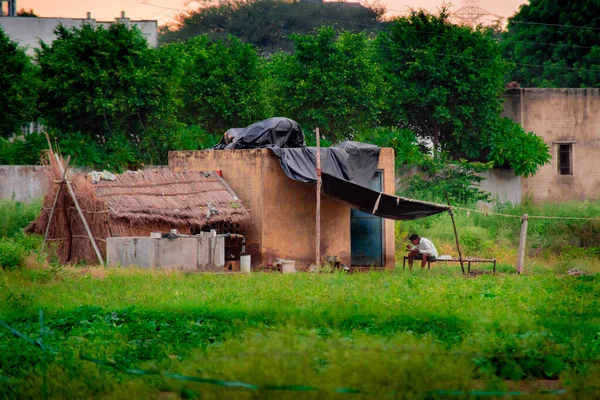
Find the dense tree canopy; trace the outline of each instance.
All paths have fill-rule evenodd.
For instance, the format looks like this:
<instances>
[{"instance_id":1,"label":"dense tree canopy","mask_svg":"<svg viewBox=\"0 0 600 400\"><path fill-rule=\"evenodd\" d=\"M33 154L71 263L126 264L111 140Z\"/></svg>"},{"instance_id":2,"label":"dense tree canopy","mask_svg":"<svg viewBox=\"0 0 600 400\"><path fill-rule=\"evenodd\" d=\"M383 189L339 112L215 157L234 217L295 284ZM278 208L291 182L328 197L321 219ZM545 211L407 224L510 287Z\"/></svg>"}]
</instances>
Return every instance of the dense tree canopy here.
<instances>
[{"instance_id":1,"label":"dense tree canopy","mask_svg":"<svg viewBox=\"0 0 600 400\"><path fill-rule=\"evenodd\" d=\"M51 47L43 44L37 55L44 84L41 94L41 108L46 124L61 142L64 151L77 153L82 163L92 165L135 165L141 162L165 163L170 137L167 133L175 128L177 107L175 91L178 87L177 59L166 52L149 48L145 38L137 28L130 28L123 24L114 24L107 29L86 24L79 29L68 29L60 24L55 31L57 37Z\"/></svg>"},{"instance_id":2,"label":"dense tree canopy","mask_svg":"<svg viewBox=\"0 0 600 400\"><path fill-rule=\"evenodd\" d=\"M518 82L524 87L600 87L600 3L596 0L577 0L571 1L547 0L532 0L527 4L522 5L518 12L510 19L503 40L504 54L507 59L516 62L516 67L509 75L510 79Z\"/></svg>"},{"instance_id":3,"label":"dense tree canopy","mask_svg":"<svg viewBox=\"0 0 600 400\"><path fill-rule=\"evenodd\" d=\"M188 40L151 48L139 30L119 23L106 28L89 24L70 29L61 26L56 29L57 38L51 45L43 44L37 53L42 88L37 91L34 66L26 56L5 38L3 42L8 50L0 53L7 65L19 61L8 73L26 72L27 82L18 79L1 81L5 84L21 84L19 91L2 90L8 110L23 112L10 129L34 117L36 92L42 121L64 154L76 155L74 164L115 169L135 167L148 163L165 163L168 150L206 148L214 144L216 137L229 128L246 126L258 120L274 116L286 116L301 122L310 144L315 126L320 128L327 143L351 139L394 147L398 164L448 163L444 151L454 160L482 161L513 168L517 174L525 176L535 173L550 158L544 141L499 115L502 108L503 80L508 64L502 60L497 40L489 30L452 25L444 9L438 16L419 12L409 17L394 20L373 39L365 32L358 33L323 27L309 33L291 35L293 46L290 50L260 56L255 46L232 36L196 35ZM0 141L0 159L8 162L31 161L25 154L38 154L46 145L44 136L28 135L24 142ZM429 157L430 151L419 147L417 139L433 142L436 158ZM270 0L257 0L236 7L253 7ZM23 99L27 93L32 95L28 102Z\"/></svg>"},{"instance_id":4,"label":"dense tree canopy","mask_svg":"<svg viewBox=\"0 0 600 400\"><path fill-rule=\"evenodd\" d=\"M224 40L211 40L206 34L192 38L183 44L177 43L166 46L175 47L185 76L181 83L181 95L184 106L181 112L181 121L188 125L195 124L199 125L208 132L214 134L221 134L229 128L247 126L259 120L269 117L269 102L264 93L264 62L252 46L234 37L229 37Z\"/></svg>"},{"instance_id":5,"label":"dense tree canopy","mask_svg":"<svg viewBox=\"0 0 600 400\"><path fill-rule=\"evenodd\" d=\"M276 103L275 108L282 114L297 120L310 132L318 125L325 137L331 140L348 139L363 128L376 126L383 98L383 82L377 65L372 62L370 43L365 34L342 33L338 35L331 26L320 29L315 35L292 35L295 47L294 54L279 53L272 60L273 94Z\"/></svg>"},{"instance_id":6,"label":"dense tree canopy","mask_svg":"<svg viewBox=\"0 0 600 400\"><path fill-rule=\"evenodd\" d=\"M17 43L11 40L0 27L0 103L2 107L0 114L0 137L7 138L19 132L20 125L30 122L35 118L36 106L38 79L38 71L23 49L19 47Z\"/></svg>"},{"instance_id":7,"label":"dense tree canopy","mask_svg":"<svg viewBox=\"0 0 600 400\"><path fill-rule=\"evenodd\" d=\"M385 12L384 8L362 6L357 3L289 0L252 0L246 1L234 0L221 2L217 5L202 8L199 10L179 15L175 24L163 28L161 39L162 43L180 40L185 40L200 34L208 34L213 38L223 38L232 35L255 46L264 53L271 53L279 50L292 51L293 45L290 34L306 34L319 27L335 25L339 29L355 32L362 31L374 31L382 25L381 18Z\"/></svg>"},{"instance_id":8,"label":"dense tree canopy","mask_svg":"<svg viewBox=\"0 0 600 400\"><path fill-rule=\"evenodd\" d=\"M390 93L386 96L386 112L383 119L384 124L412 129L421 139L430 139L436 149L446 150L473 159L480 158L491 133L496 127L502 107L503 81L507 68L506 63L502 60L499 46L493 39L490 32L482 28L475 29L450 23L447 11L443 9L439 15L432 15L421 11L406 18L398 18L392 21L386 30L380 32L375 42L379 61Z\"/></svg>"}]
</instances>

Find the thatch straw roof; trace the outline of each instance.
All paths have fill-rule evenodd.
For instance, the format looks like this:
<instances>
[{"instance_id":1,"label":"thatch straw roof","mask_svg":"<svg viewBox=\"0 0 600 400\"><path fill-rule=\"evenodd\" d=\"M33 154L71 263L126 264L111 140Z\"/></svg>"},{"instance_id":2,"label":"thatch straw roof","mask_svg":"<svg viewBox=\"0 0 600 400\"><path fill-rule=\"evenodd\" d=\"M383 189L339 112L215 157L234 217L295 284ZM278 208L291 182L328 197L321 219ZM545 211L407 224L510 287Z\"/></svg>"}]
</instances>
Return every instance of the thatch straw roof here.
<instances>
[{"instance_id":1,"label":"thatch straw roof","mask_svg":"<svg viewBox=\"0 0 600 400\"><path fill-rule=\"evenodd\" d=\"M101 181L97 184L93 185L96 197L104 201L111 217L115 219L125 219L135 224L162 222L176 226L184 225L201 227L206 225L221 222L242 224L248 217L248 213L235 194L215 172L183 172L177 173L166 170L152 170L120 175L114 181Z\"/></svg>"},{"instance_id":2,"label":"thatch straw roof","mask_svg":"<svg viewBox=\"0 0 600 400\"><path fill-rule=\"evenodd\" d=\"M75 195L102 255L105 256L106 238L116 236L145 236L153 232L166 232L174 228L185 234L213 228L222 233L243 230L249 218L248 212L226 182L214 172L187 172L175 173L165 169L159 169L118 175L115 181L101 181L94 185L86 175L76 174L70 177ZM85 261L89 263L96 263L96 257L88 236L74 203L64 186L58 196L57 206L49 230L48 241L58 244L57 253L62 263ZM39 217L26 228L26 232L44 235L48 224L49 216L60 186L61 173L57 162L51 158L47 174L50 184L44 198L44 204Z\"/></svg>"}]
</instances>

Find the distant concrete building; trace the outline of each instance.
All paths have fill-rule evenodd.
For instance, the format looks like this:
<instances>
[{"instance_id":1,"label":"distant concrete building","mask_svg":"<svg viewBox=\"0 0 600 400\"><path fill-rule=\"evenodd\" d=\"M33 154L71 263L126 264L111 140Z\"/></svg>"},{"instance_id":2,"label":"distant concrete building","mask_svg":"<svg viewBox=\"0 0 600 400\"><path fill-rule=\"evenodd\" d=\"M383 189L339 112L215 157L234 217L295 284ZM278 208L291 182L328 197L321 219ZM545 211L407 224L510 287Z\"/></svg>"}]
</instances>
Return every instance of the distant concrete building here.
<instances>
[{"instance_id":1,"label":"distant concrete building","mask_svg":"<svg viewBox=\"0 0 600 400\"><path fill-rule=\"evenodd\" d=\"M53 30L60 24L69 28L76 27L80 27L85 24L100 25L107 28L114 23L122 23L138 27L147 39L150 46L156 47L158 44L158 22L155 20L147 20L133 21L125 17L125 12L121 12L121 18L117 18L112 22L97 21L88 13L86 18L77 19L73 18L48 18L5 16L0 16L0 26L6 34L22 46L27 48L27 52L31 55L34 53L34 49L39 48L39 41L49 44L53 42L56 37Z\"/></svg>"},{"instance_id":2,"label":"distant concrete building","mask_svg":"<svg viewBox=\"0 0 600 400\"><path fill-rule=\"evenodd\" d=\"M566 88L562 89L540 88L519 88L515 84L506 91L503 115L510 118L523 127L526 132L530 131L543 138L549 147L552 158L549 165L542 166L535 176L521 179L521 192L523 196L532 196L535 201L594 200L600 197L600 132L600 89L590 89ZM512 195L521 195L511 188Z\"/></svg>"}]
</instances>

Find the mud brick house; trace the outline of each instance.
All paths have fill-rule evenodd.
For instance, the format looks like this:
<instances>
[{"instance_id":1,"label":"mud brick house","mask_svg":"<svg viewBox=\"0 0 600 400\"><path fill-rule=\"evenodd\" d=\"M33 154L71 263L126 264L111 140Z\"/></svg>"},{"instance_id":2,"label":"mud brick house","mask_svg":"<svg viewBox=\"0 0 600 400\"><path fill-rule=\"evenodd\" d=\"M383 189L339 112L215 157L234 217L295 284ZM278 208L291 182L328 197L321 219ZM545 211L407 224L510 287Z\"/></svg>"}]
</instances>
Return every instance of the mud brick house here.
<instances>
[{"instance_id":1,"label":"mud brick house","mask_svg":"<svg viewBox=\"0 0 600 400\"><path fill-rule=\"evenodd\" d=\"M197 171L218 171L239 197L249 212L246 234L246 248L252 259L252 265L264 265L271 259L279 258L292 259L303 265L309 265L315 261L316 197L315 187L290 179L283 171L279 160L270 149L257 149L235 150L176 151L169 154L169 167L172 172ZM395 266L394 247L394 221L353 209L345 203L322 195L321 212L321 256L333 257L347 265L367 265L391 267ZM371 184L372 189L394 195L394 149L385 148L380 151L377 172Z\"/></svg>"}]
</instances>

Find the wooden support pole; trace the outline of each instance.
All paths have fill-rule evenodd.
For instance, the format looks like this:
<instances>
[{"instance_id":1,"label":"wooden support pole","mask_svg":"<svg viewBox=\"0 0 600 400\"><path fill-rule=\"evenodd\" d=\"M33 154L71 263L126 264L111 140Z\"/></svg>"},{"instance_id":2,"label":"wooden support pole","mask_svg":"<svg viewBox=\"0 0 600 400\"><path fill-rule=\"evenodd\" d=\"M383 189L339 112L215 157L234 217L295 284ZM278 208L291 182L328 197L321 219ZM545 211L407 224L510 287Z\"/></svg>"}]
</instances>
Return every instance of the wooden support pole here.
<instances>
[{"instance_id":1,"label":"wooden support pole","mask_svg":"<svg viewBox=\"0 0 600 400\"><path fill-rule=\"evenodd\" d=\"M102 257L99 249L93 236L88 224L82 211L77 200L75 193L67 176L65 180L66 185L69 192L86 230L88 236L96 254L100 264L104 266L104 261ZM65 170L60 159L56 153L55 156L56 160L63 175L65 174Z\"/></svg>"},{"instance_id":2,"label":"wooden support pole","mask_svg":"<svg viewBox=\"0 0 600 400\"><path fill-rule=\"evenodd\" d=\"M455 221L453 215L452 209L450 209L449 212L452 222L454 230L455 238L458 251L459 255L459 259L461 267L462 273L465 274L465 271L463 262L462 253L460 248L458 235L456 226Z\"/></svg>"},{"instance_id":3,"label":"wooden support pole","mask_svg":"<svg viewBox=\"0 0 600 400\"><path fill-rule=\"evenodd\" d=\"M68 171L71 156L69 155L67 158L64 170L62 174L62 178L59 184L54 200L47 224L41 251L43 254L49 233L50 228L53 218L56 207L58 202L59 196L62 190L65 181L66 175L67 169Z\"/></svg>"},{"instance_id":4,"label":"wooden support pole","mask_svg":"<svg viewBox=\"0 0 600 400\"><path fill-rule=\"evenodd\" d=\"M445 190L444 191L444 192L447 202L450 207L449 212L453 226L457 248L459 255L459 259L461 267L462 273L465 274L465 271L463 261L462 254L459 243L459 239L452 209L451 210L451 205L447 194Z\"/></svg>"},{"instance_id":5,"label":"wooden support pole","mask_svg":"<svg viewBox=\"0 0 600 400\"><path fill-rule=\"evenodd\" d=\"M524 269L525 250L526 246L526 242L528 223L528 218L529 218L528 214L524 214L521 218L522 223L519 240L519 250L518 255L517 270L518 274L522 274Z\"/></svg>"},{"instance_id":6,"label":"wooden support pole","mask_svg":"<svg viewBox=\"0 0 600 400\"><path fill-rule=\"evenodd\" d=\"M320 141L320 132L318 126L315 130L316 138L316 176L317 180L316 199L316 236L315 251L316 267L319 268L321 258L320 254L321 230L320 222L321 206L321 188L322 184L321 173Z\"/></svg>"}]
</instances>

